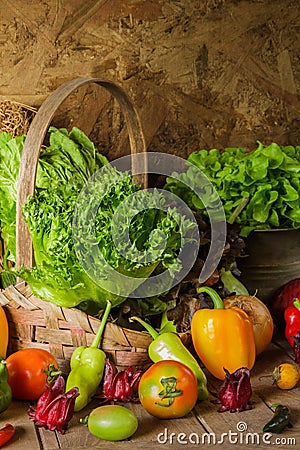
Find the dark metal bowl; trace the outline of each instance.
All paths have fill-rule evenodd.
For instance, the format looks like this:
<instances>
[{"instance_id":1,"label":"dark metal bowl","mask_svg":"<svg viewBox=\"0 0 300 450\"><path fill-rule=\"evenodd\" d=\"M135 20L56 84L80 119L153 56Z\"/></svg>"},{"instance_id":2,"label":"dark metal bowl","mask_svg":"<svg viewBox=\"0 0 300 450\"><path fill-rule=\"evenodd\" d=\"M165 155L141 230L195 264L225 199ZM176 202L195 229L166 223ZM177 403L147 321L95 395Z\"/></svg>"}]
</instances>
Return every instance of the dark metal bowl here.
<instances>
[{"instance_id":1,"label":"dark metal bowl","mask_svg":"<svg viewBox=\"0 0 300 450\"><path fill-rule=\"evenodd\" d=\"M258 230L251 233L245 240L247 256L237 259L238 268L241 270L240 280L247 288L250 294L254 294L257 290L257 297L261 299L266 305L270 304L273 295L276 289L291 280L300 276L300 229L276 229L272 230Z\"/></svg>"}]
</instances>

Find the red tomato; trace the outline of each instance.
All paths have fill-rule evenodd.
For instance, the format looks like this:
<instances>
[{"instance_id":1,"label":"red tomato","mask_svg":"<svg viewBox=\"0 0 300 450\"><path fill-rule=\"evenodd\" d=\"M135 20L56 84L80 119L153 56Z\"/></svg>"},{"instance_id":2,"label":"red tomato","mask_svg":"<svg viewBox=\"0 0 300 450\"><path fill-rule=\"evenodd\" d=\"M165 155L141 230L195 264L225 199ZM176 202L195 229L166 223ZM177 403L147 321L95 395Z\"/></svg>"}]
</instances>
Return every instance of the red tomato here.
<instances>
[{"instance_id":1,"label":"red tomato","mask_svg":"<svg viewBox=\"0 0 300 450\"><path fill-rule=\"evenodd\" d=\"M6 360L6 364L8 371L8 382L12 390L12 395L14 399L23 400L37 400L47 387L47 375L45 372L52 364L55 368L59 367L53 355L46 350L34 348L29 348L20 350L10 355Z\"/></svg>"},{"instance_id":2,"label":"red tomato","mask_svg":"<svg viewBox=\"0 0 300 450\"><path fill-rule=\"evenodd\" d=\"M198 390L196 377L190 368L177 361L169 360L164 360L153 364L142 376L139 383L139 398L142 405L146 411L157 418L164 419L178 418L187 415L193 408L197 402L198 394Z\"/></svg>"}]
</instances>

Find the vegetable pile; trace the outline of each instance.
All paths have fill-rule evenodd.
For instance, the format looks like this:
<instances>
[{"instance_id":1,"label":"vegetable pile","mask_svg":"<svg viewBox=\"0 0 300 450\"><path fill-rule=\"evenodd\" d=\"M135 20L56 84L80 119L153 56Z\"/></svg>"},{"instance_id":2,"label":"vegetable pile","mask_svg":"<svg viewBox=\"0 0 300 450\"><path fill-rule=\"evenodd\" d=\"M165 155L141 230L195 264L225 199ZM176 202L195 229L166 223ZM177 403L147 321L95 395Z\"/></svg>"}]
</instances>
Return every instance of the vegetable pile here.
<instances>
[{"instance_id":1,"label":"vegetable pile","mask_svg":"<svg viewBox=\"0 0 300 450\"><path fill-rule=\"evenodd\" d=\"M79 261L76 252L88 253L88 242L81 241L76 250L72 235L73 218L79 194L92 175L102 168L106 169L101 179L104 194L95 218L95 233L100 252L104 255L105 261L102 266L96 265L98 279L107 279L106 264L135 280L146 278L172 266L175 272L180 266L173 267L176 258L182 244L175 209L168 215L160 208L163 197L158 191L148 194L152 207L137 214L130 224L129 233L131 242L140 252L147 251L147 262L142 262L133 258L127 258L115 247L111 234L112 221L118 205L142 188L132 182L132 177L127 173L121 173L111 167L106 158L98 153L93 144L82 131L74 127L69 134L65 129L57 129L52 126L49 130L49 146L42 150L39 160L35 195L29 199L23 208L23 215L29 229L34 248L35 266L31 269L23 267L18 274L24 281L28 282L33 293L40 298L65 307L78 307L89 313L94 314L105 307L108 298L114 307L123 302L126 297L110 293L109 285L106 290L89 277ZM5 264L15 261L16 242L15 233L16 222L15 211L17 178L24 137L13 138L7 133L1 133L0 138L0 221L3 239L6 245ZM149 237L152 230L157 230L151 244L155 241L155 246L150 246ZM89 197L89 201L93 201L93 194L99 195L99 183ZM166 239L166 244L163 252L158 253L157 249ZM86 222L87 208L83 208L81 220ZM128 225L124 219L124 227Z\"/></svg>"},{"instance_id":2,"label":"vegetable pile","mask_svg":"<svg viewBox=\"0 0 300 450\"><path fill-rule=\"evenodd\" d=\"M243 286L233 276L235 258L244 246L239 232L245 237L253 228L300 227L299 198L300 147L280 147L275 144L265 147L261 144L250 154L241 149L201 151L190 155L189 160L204 172L216 186L223 202L228 223L226 248L215 272L204 286L198 286L196 280L211 241L203 203L180 182L168 178L166 187L181 197L195 210L201 237L198 259L191 273L183 283L186 287L192 279L195 295L186 292L182 303L170 309L172 289L164 296L165 310L159 298L130 300L110 289L107 265L123 275L139 280L158 274L171 266L173 275L181 269L177 257L182 244L181 225L194 226L173 207L166 213L162 206L164 199L158 189L146 194L151 208L140 210L133 202L134 218L123 209L124 220L117 231L121 237L127 226L130 245L126 242L120 252L112 238L114 214L120 214L120 205L141 190L128 173L121 173L111 167L106 158L100 155L86 136L75 127L69 132L52 127L49 131L49 146L42 150L39 161L35 195L24 204L23 213L33 241L35 264L33 268L23 267L15 273L28 282L34 295L58 305L79 308L91 314L104 311L99 328L91 345L78 346L71 356L70 371L65 381L61 375L55 358L43 349L24 349L13 354L0 364L0 385L3 399L0 413L9 407L12 399L37 401L35 407L31 405L28 414L35 425L65 434L73 414L84 409L93 400L99 400L101 405L81 420L92 434L101 439L114 441L128 439L138 430L138 419L133 412L117 403L138 402L151 415L160 419L171 419L188 416L198 401L207 401L211 393L208 389L205 370L223 382L214 403L220 405L218 411L240 412L252 409L250 374L258 355L264 351L272 339L274 326L270 311L258 298L249 295ZM131 366L119 371L99 344L112 308L125 304L131 313L130 321L147 330L153 339L148 348L148 355L152 363L144 372ZM0 136L0 225L6 249L4 264L6 268L13 267L16 252L15 225L16 185L24 137L14 138L3 132ZM286 338L295 351L295 362L299 364L300 347L299 300L294 300L296 286L289 284L277 309L281 320L286 319ZM279 389L293 389L299 382L300 376L297 365L283 363L271 374ZM97 247L105 257L102 261L89 252L89 242L74 240L74 214L78 216L78 236L86 223L89 232L95 231ZM285 405L263 429L280 433L289 423L289 411ZM169 319L181 309L183 313L180 325L190 329L194 352L184 345L178 333L178 324ZM91 195L83 198L90 202L101 199L94 220L89 222L89 208L82 202L77 204L83 189ZM4 312L0 307L0 323L5 324L0 356L5 358L8 337L7 323ZM79 260L78 254L88 254L87 260L94 273L94 277L89 276ZM161 314L160 328L153 326L144 316L148 314ZM102 168L101 184L87 187L87 182ZM223 293L236 293L223 300L214 286L220 286L219 280L223 283ZM194 302L201 297L211 302L203 308ZM107 280L104 288L95 281L95 276ZM52 367L55 379L46 378ZM182 179L194 174L189 169ZM134 257L135 248L142 257ZM158 251L165 242L163 253ZM147 250L147 259L142 255Z\"/></svg>"},{"instance_id":3,"label":"vegetable pile","mask_svg":"<svg viewBox=\"0 0 300 450\"><path fill-rule=\"evenodd\" d=\"M56 367L54 373L50 370L54 360L53 356L44 350L33 348L20 350L10 355L2 365L1 393L7 396L2 406L2 412L9 408L12 397L23 400L36 399L36 404L29 407L28 416L38 427L64 434L67 430L74 413L82 410L93 401L100 400L100 406L92 407L87 415L79 417L79 422L85 424L91 434L102 440L117 441L128 439L138 431L140 418L124 404L140 402L144 410L157 419L171 419L187 417L198 402L207 401L219 405L217 412L239 413L253 408L250 372L255 362L256 355L264 350L271 337L270 315L257 297L231 296L223 301L212 287L204 286L198 288L198 293L204 293L211 298L214 308L203 308L194 313L191 329L192 338L196 352L207 370L215 377L223 381L216 393L208 391L206 375L189 349L182 342L174 324L168 318L166 312L162 314L160 330L156 331L147 321L137 317L130 318L145 327L153 339L148 348L148 354L153 364L143 371L132 366L119 370L101 348L100 342L111 308L109 300L103 314L100 326L91 345L77 347L71 356L70 369L66 382ZM300 374L296 365L289 363L283 363L273 369L272 378L280 390L291 390L299 384ZM291 426L288 406L283 405L282 409L276 408L274 416L265 426L263 430L278 433ZM24 392L23 396L18 395L11 377L14 371L20 387ZM254 329L264 336L257 347ZM27 395L31 383L32 392L39 385L39 394ZM23 373L30 370L28 384ZM45 381L48 373L55 375L53 379ZM287 308L295 307L298 313L297 300ZM268 333L261 325L268 322Z\"/></svg>"},{"instance_id":4,"label":"vegetable pile","mask_svg":"<svg viewBox=\"0 0 300 450\"><path fill-rule=\"evenodd\" d=\"M266 146L259 142L257 148L249 152L242 148L227 148L222 153L219 149L203 150L191 153L187 160L202 171L213 184L222 202L227 220L231 223L235 222L241 225L240 236L247 236L253 229L300 228L300 146L280 146L275 143ZM171 177L167 181L166 188L183 198L189 205L199 210L205 210L202 202L187 186ZM186 176L193 178L193 171L188 169Z\"/></svg>"},{"instance_id":5,"label":"vegetable pile","mask_svg":"<svg viewBox=\"0 0 300 450\"><path fill-rule=\"evenodd\" d=\"M35 194L23 206L23 215L33 241L35 264L33 268L22 267L17 275L28 283L34 295L63 307L76 307L94 316L105 307L107 298L112 302L113 312L121 326L130 326L128 320L133 314L141 317L156 316L172 308L177 329L186 330L190 325L190 319L184 324L186 317L180 313L181 308L174 310L179 300L165 290L162 295L145 298L131 299L115 291L118 284L111 278L106 266L129 278L127 292L135 282L134 290L142 280L169 270L171 283L181 269L178 257L183 241L180 231L194 225L172 207L168 213L163 209L164 195L156 190L147 193L147 202L151 207L140 212L130 221L130 214L121 221L118 233L121 237L128 227L132 248L116 248L111 231L114 224L113 218L120 206L135 194L144 192L137 184L133 184L131 175L113 169L106 158L97 152L93 144L84 133L75 127L70 131L53 127L49 128L48 145L41 151L38 164ZM7 133L0 133L0 226L1 236L5 243L4 268L9 270L0 273L0 288L4 288L13 282L12 275L16 275L16 271L11 269L14 265L16 257L16 219L15 215L18 171L25 136L13 138ZM239 235L240 227L236 224L228 224L226 245L218 267L207 282L210 285L218 283L225 287L226 293L245 293L234 275L240 274L235 265L235 257L243 255L244 241ZM211 244L211 226L200 218L199 222L196 214L200 238L199 252L195 266L189 274L189 279L197 283L199 271L204 263ZM89 240L82 239L81 224L89 234L94 232L100 254L104 256L105 261L94 259ZM89 180L101 169L101 184L89 185L90 202L84 196L78 208L78 200ZM94 198L101 198L101 203L95 218L95 225L88 217ZM147 262L130 253L135 248L142 254L147 251ZM75 228L79 242L74 241L74 212L78 219ZM82 264L82 257L86 258L86 264L89 268L88 274ZM166 246L163 252L158 252L166 236ZM106 191L106 185L113 187ZM135 209L134 203L130 208Z\"/></svg>"}]
</instances>

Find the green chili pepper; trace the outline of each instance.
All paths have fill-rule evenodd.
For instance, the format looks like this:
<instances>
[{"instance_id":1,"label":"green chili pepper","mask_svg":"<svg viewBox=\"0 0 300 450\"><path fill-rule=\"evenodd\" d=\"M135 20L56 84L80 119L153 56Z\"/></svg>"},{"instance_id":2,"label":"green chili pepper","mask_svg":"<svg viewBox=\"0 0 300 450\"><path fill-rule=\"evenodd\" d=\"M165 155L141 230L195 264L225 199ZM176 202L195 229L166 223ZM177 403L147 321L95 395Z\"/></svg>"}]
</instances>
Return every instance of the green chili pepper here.
<instances>
[{"instance_id":1,"label":"green chili pepper","mask_svg":"<svg viewBox=\"0 0 300 450\"><path fill-rule=\"evenodd\" d=\"M105 366L106 353L99 348L99 345L111 307L111 303L107 300L107 305L102 318L100 326L91 346L89 347L79 346L73 353L70 362L70 368L71 370L68 376L66 384L66 392L75 387L79 388L79 396L76 398L74 411L81 411L90 401L95 394L102 379Z\"/></svg>"},{"instance_id":2,"label":"green chili pepper","mask_svg":"<svg viewBox=\"0 0 300 450\"><path fill-rule=\"evenodd\" d=\"M288 407L280 404L276 406L273 418L263 427L263 432L281 433L286 427L290 427L292 426L290 422L290 411Z\"/></svg>"},{"instance_id":3,"label":"green chili pepper","mask_svg":"<svg viewBox=\"0 0 300 450\"><path fill-rule=\"evenodd\" d=\"M133 317L130 319L139 321L149 333L153 339L148 348L148 353L151 360L155 363L162 360L172 360L180 362L184 364L192 370L196 377L198 385L198 400L204 400L208 397L207 380L205 375L197 361L183 343L177 333L173 331L169 331L171 328L169 320L158 332L150 325L138 317Z\"/></svg>"},{"instance_id":4,"label":"green chili pepper","mask_svg":"<svg viewBox=\"0 0 300 450\"><path fill-rule=\"evenodd\" d=\"M8 383L8 373L5 361L0 361L0 413L4 412L10 405L12 400L12 393L10 385Z\"/></svg>"}]
</instances>

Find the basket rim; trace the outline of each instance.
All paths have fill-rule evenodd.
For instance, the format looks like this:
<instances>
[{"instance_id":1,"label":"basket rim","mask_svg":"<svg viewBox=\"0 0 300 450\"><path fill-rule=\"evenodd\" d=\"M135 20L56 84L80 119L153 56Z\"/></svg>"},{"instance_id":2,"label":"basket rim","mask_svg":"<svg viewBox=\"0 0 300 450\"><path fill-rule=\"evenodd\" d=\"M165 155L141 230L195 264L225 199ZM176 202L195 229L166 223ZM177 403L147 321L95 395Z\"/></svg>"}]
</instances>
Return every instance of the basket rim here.
<instances>
[{"instance_id":1,"label":"basket rim","mask_svg":"<svg viewBox=\"0 0 300 450\"><path fill-rule=\"evenodd\" d=\"M27 134L25 140L21 157L17 188L16 225L16 266L18 270L23 265L28 268L33 267L34 259L31 237L27 226L23 218L22 209L28 197L34 195L38 161L41 148L47 132L55 113L67 97L79 88L89 83L93 83L102 87L109 91L117 100L124 115L128 133L132 160L132 170L135 180L139 182L143 188L147 188L147 152L146 143L138 111L126 91L120 85L113 81L107 79L97 78L88 78L78 77L65 82L49 95L39 108L31 123ZM143 154L144 158L134 158L138 154Z\"/></svg>"}]
</instances>

